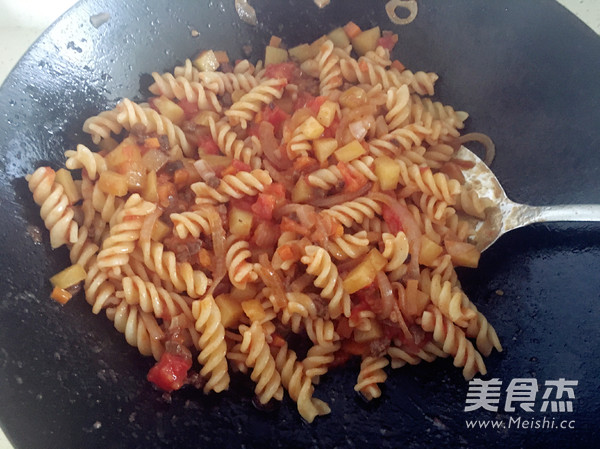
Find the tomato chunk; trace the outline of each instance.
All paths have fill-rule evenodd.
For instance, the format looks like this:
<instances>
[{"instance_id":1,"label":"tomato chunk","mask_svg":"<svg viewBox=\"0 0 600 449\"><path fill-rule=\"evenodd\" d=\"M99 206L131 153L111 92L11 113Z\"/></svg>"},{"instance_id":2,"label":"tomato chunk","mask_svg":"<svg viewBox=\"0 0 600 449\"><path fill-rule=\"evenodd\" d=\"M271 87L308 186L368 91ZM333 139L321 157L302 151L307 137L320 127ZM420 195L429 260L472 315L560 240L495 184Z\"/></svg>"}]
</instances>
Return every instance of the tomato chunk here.
<instances>
[{"instance_id":1,"label":"tomato chunk","mask_svg":"<svg viewBox=\"0 0 600 449\"><path fill-rule=\"evenodd\" d=\"M391 233L396 234L403 229L402 223L399 216L388 206L384 205L382 209L384 221L387 223L390 229Z\"/></svg>"},{"instance_id":2,"label":"tomato chunk","mask_svg":"<svg viewBox=\"0 0 600 449\"><path fill-rule=\"evenodd\" d=\"M165 352L161 357L160 361L155 364L148 372L147 379L161 389L168 392L177 390L183 386L187 378L187 371L191 368L192 364L191 360L171 353Z\"/></svg>"},{"instance_id":3,"label":"tomato chunk","mask_svg":"<svg viewBox=\"0 0 600 449\"><path fill-rule=\"evenodd\" d=\"M198 113L199 109L198 104L194 102L191 102L184 98L178 101L178 105L183 109L185 116L186 119L188 120L192 118Z\"/></svg>"},{"instance_id":4,"label":"tomato chunk","mask_svg":"<svg viewBox=\"0 0 600 449\"><path fill-rule=\"evenodd\" d=\"M278 106L273 104L270 104L265 107L262 112L262 119L272 124L276 132L280 129L284 121L288 119L290 116Z\"/></svg>"},{"instance_id":5,"label":"tomato chunk","mask_svg":"<svg viewBox=\"0 0 600 449\"><path fill-rule=\"evenodd\" d=\"M266 67L265 74L266 77L278 79L285 79L289 82L291 82L295 74L296 68L295 64L292 62L286 62L282 63L276 64L271 64Z\"/></svg>"},{"instance_id":6,"label":"tomato chunk","mask_svg":"<svg viewBox=\"0 0 600 449\"><path fill-rule=\"evenodd\" d=\"M219 148L217 144L210 135L202 135L197 137L197 143L198 147L203 149L206 154L218 155L220 152Z\"/></svg>"}]
</instances>

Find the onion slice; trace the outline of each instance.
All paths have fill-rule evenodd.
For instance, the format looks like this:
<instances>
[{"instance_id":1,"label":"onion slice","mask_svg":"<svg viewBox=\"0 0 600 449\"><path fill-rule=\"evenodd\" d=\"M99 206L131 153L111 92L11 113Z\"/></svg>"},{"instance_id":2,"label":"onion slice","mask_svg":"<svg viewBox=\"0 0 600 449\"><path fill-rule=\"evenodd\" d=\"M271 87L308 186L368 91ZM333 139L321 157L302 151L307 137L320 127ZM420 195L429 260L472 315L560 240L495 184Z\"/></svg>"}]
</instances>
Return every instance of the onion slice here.
<instances>
[{"instance_id":1,"label":"onion slice","mask_svg":"<svg viewBox=\"0 0 600 449\"><path fill-rule=\"evenodd\" d=\"M494 160L496 151L495 149L495 145L491 138L487 135L482 133L472 132L473 133L468 133L461 136L457 139L460 144L463 144L467 142L474 141L481 143L485 148L485 152L484 163L489 166L492 162Z\"/></svg>"},{"instance_id":2,"label":"onion slice","mask_svg":"<svg viewBox=\"0 0 600 449\"><path fill-rule=\"evenodd\" d=\"M255 9L249 4L247 0L235 0L235 5L236 11L241 20L251 25L257 25L257 18Z\"/></svg>"},{"instance_id":3,"label":"onion slice","mask_svg":"<svg viewBox=\"0 0 600 449\"><path fill-rule=\"evenodd\" d=\"M408 208L395 199L387 195L380 192L372 193L370 198L384 203L388 205L399 219L402 225L403 230L409 243L410 253L411 257L409 262L407 275L412 279L420 279L419 259L421 244L421 231L419 226L410 212Z\"/></svg>"},{"instance_id":4,"label":"onion slice","mask_svg":"<svg viewBox=\"0 0 600 449\"><path fill-rule=\"evenodd\" d=\"M386 13L392 22L399 25L405 25L412 22L416 18L418 11L418 6L416 0L390 0L385 6ZM395 11L397 7L406 8L409 12L409 16L402 18L398 17Z\"/></svg>"},{"instance_id":5,"label":"onion slice","mask_svg":"<svg viewBox=\"0 0 600 449\"><path fill-rule=\"evenodd\" d=\"M364 186L357 190L353 192L342 193L323 198L316 199L309 202L309 204L316 207L325 208L331 207L342 203L355 200L355 199L365 195L370 190L372 186L372 182L367 182Z\"/></svg>"},{"instance_id":6,"label":"onion slice","mask_svg":"<svg viewBox=\"0 0 600 449\"><path fill-rule=\"evenodd\" d=\"M226 239L226 235L221 218L216 209L211 207L208 211L207 217L210 225L213 247L215 258L213 265L213 282L207 294L212 294L223 278L225 277L227 269L226 264L226 250L225 245Z\"/></svg>"}]
</instances>

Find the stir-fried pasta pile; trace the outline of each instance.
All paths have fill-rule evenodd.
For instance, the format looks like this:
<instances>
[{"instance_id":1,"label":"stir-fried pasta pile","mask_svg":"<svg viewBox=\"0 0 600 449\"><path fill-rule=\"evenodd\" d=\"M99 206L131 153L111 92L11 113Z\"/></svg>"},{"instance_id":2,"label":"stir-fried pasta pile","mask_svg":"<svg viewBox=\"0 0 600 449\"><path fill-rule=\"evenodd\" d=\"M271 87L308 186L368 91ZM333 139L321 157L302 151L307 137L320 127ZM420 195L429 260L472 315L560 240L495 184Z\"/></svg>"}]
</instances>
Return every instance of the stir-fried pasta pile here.
<instances>
[{"instance_id":1,"label":"stir-fried pasta pile","mask_svg":"<svg viewBox=\"0 0 600 449\"><path fill-rule=\"evenodd\" d=\"M285 50L275 36L267 48L265 63L229 62L225 53L208 51L166 74L153 73L152 97L141 105L124 98L117 106L85 121L84 128L98 148L95 152L82 145L66 152L66 170L41 167L27 178L54 247L67 245L73 265L53 278L53 298L65 303L81 281L93 313L104 312L131 345L157 360L147 379L168 392L184 386L200 388L206 393L227 390L231 372L247 372L256 383L255 394L262 405L289 395L306 421L331 412L327 404L313 395L321 376L355 356L362 359L355 389L369 400L379 397L389 369L450 356L468 379L487 372L482 357L501 348L496 332L462 290L454 267L478 265L479 253L469 240L473 233L473 220L484 218L486 204L465 186L461 172L468 164L454 158L466 114L432 99L437 74L410 71L389 56L398 36L372 29L363 31L351 23L314 43Z\"/></svg>"}]
</instances>

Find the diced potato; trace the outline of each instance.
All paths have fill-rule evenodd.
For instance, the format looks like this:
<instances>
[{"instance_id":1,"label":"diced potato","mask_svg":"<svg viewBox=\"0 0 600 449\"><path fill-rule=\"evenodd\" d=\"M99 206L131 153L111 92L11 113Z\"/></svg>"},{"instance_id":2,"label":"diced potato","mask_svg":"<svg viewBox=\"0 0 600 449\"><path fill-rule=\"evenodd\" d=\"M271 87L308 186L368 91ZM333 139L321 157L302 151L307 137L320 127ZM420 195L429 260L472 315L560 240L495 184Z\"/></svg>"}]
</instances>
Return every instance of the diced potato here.
<instances>
[{"instance_id":1,"label":"diced potato","mask_svg":"<svg viewBox=\"0 0 600 449\"><path fill-rule=\"evenodd\" d=\"M156 220L153 227L151 234L151 239L160 242L171 233L171 227L167 225L167 224L160 220Z\"/></svg>"},{"instance_id":2,"label":"diced potato","mask_svg":"<svg viewBox=\"0 0 600 449\"><path fill-rule=\"evenodd\" d=\"M193 122L198 125L207 127L210 126L209 118L212 118L215 122L219 120L220 117L218 113L214 111L203 110L198 112L193 118Z\"/></svg>"},{"instance_id":3,"label":"diced potato","mask_svg":"<svg viewBox=\"0 0 600 449\"><path fill-rule=\"evenodd\" d=\"M110 194L118 197L125 196L128 192L128 188L127 177L113 171L108 170L100 174L98 182L98 186L101 191L107 194Z\"/></svg>"},{"instance_id":4,"label":"diced potato","mask_svg":"<svg viewBox=\"0 0 600 449\"><path fill-rule=\"evenodd\" d=\"M301 64L303 62L310 59L316 55L313 51L310 45L305 43L291 48L288 50L289 56L292 60L297 62Z\"/></svg>"},{"instance_id":5,"label":"diced potato","mask_svg":"<svg viewBox=\"0 0 600 449\"><path fill-rule=\"evenodd\" d=\"M377 272L371 263L366 259L350 271L343 281L344 290L351 294L366 287L372 283L375 279Z\"/></svg>"},{"instance_id":6,"label":"diced potato","mask_svg":"<svg viewBox=\"0 0 600 449\"><path fill-rule=\"evenodd\" d=\"M284 49L271 46L266 46L265 54L265 58L264 62L266 66L273 64L279 64L288 61L289 57L288 55L288 51Z\"/></svg>"},{"instance_id":7,"label":"diced potato","mask_svg":"<svg viewBox=\"0 0 600 449\"><path fill-rule=\"evenodd\" d=\"M320 138L313 141L313 149L316 157L318 161L322 163L326 161L334 152L338 148L338 144L337 139L333 138Z\"/></svg>"},{"instance_id":8,"label":"diced potato","mask_svg":"<svg viewBox=\"0 0 600 449\"><path fill-rule=\"evenodd\" d=\"M311 116L310 115L299 127L299 131L308 139L316 139L322 135L324 131L324 127L320 124L318 120Z\"/></svg>"},{"instance_id":9,"label":"diced potato","mask_svg":"<svg viewBox=\"0 0 600 449\"><path fill-rule=\"evenodd\" d=\"M388 261L377 249L372 249L367 255L363 261L348 273L343 282L344 289L351 294L359 290L368 286L373 283L378 273L384 268Z\"/></svg>"},{"instance_id":10,"label":"diced potato","mask_svg":"<svg viewBox=\"0 0 600 449\"><path fill-rule=\"evenodd\" d=\"M184 110L180 106L170 99L164 96L160 96L154 100L154 104L160 113L162 115L168 118L172 122L176 125L180 125L185 119L185 114Z\"/></svg>"},{"instance_id":11,"label":"diced potato","mask_svg":"<svg viewBox=\"0 0 600 449\"><path fill-rule=\"evenodd\" d=\"M154 202L158 202L157 180L157 176L156 171L150 171L147 175L143 190L141 194L143 198L147 201Z\"/></svg>"},{"instance_id":12,"label":"diced potato","mask_svg":"<svg viewBox=\"0 0 600 449\"><path fill-rule=\"evenodd\" d=\"M67 303L72 297L72 294L68 291L57 286L55 286L52 291L50 297L59 303L63 305Z\"/></svg>"},{"instance_id":13,"label":"diced potato","mask_svg":"<svg viewBox=\"0 0 600 449\"><path fill-rule=\"evenodd\" d=\"M353 160L358 158L366 153L365 149L358 140L353 140L353 141L336 150L334 154L339 162L349 162Z\"/></svg>"},{"instance_id":14,"label":"diced potato","mask_svg":"<svg viewBox=\"0 0 600 449\"><path fill-rule=\"evenodd\" d=\"M302 203L308 201L312 198L313 194L313 190L311 186L307 182L304 177L300 177L292 190L291 196L292 202L297 203Z\"/></svg>"},{"instance_id":15,"label":"diced potato","mask_svg":"<svg viewBox=\"0 0 600 449\"><path fill-rule=\"evenodd\" d=\"M234 207L232 207L229 213L229 229L232 234L241 237L246 237L250 235L253 222L253 216L252 212Z\"/></svg>"},{"instance_id":16,"label":"diced potato","mask_svg":"<svg viewBox=\"0 0 600 449\"><path fill-rule=\"evenodd\" d=\"M225 168L231 165L232 161L231 157L223 155L207 154L200 154L200 158L207 163L209 167L216 171L220 171Z\"/></svg>"},{"instance_id":17,"label":"diced potato","mask_svg":"<svg viewBox=\"0 0 600 449\"><path fill-rule=\"evenodd\" d=\"M241 302L241 306L247 317L252 321L260 321L265 318L266 314L260 300L256 299L252 299Z\"/></svg>"},{"instance_id":18,"label":"diced potato","mask_svg":"<svg viewBox=\"0 0 600 449\"><path fill-rule=\"evenodd\" d=\"M322 44L328 40L328 36L324 35L314 41L310 44L311 50L314 54L310 57L315 57L319 52L322 45Z\"/></svg>"},{"instance_id":19,"label":"diced potato","mask_svg":"<svg viewBox=\"0 0 600 449\"><path fill-rule=\"evenodd\" d=\"M360 87L356 86L353 86L343 92L339 99L340 104L344 107L351 108L355 108L367 103L368 99L366 91Z\"/></svg>"},{"instance_id":20,"label":"diced potato","mask_svg":"<svg viewBox=\"0 0 600 449\"><path fill-rule=\"evenodd\" d=\"M372 341L381 338L383 335L383 331L380 324L377 320L371 320L371 329L367 331L362 331L358 329L354 329L354 340L358 343L362 343Z\"/></svg>"},{"instance_id":21,"label":"diced potato","mask_svg":"<svg viewBox=\"0 0 600 449\"><path fill-rule=\"evenodd\" d=\"M198 70L203 71L212 72L217 70L220 65L217 58L215 54L212 50L208 50L201 53L193 60L193 64Z\"/></svg>"},{"instance_id":22,"label":"diced potato","mask_svg":"<svg viewBox=\"0 0 600 449\"><path fill-rule=\"evenodd\" d=\"M427 237L423 235L421 238L421 246L419 256L419 263L426 266L433 266L434 262L444 249L439 245Z\"/></svg>"},{"instance_id":23,"label":"diced potato","mask_svg":"<svg viewBox=\"0 0 600 449\"><path fill-rule=\"evenodd\" d=\"M57 169L56 174L55 181L59 184L64 188L64 192L68 199L71 204L78 202L82 198L80 191L77 187L73 179L70 171L62 168L58 170Z\"/></svg>"},{"instance_id":24,"label":"diced potato","mask_svg":"<svg viewBox=\"0 0 600 449\"><path fill-rule=\"evenodd\" d=\"M370 250L367 256L367 259L371 264L375 270L377 272L381 271L387 265L388 261L377 249L374 248Z\"/></svg>"},{"instance_id":25,"label":"diced potato","mask_svg":"<svg viewBox=\"0 0 600 449\"><path fill-rule=\"evenodd\" d=\"M142 156L142 160L143 164L147 170L152 171L157 171L165 165L169 160L169 156L164 152L159 149L154 148L149 150Z\"/></svg>"},{"instance_id":26,"label":"diced potato","mask_svg":"<svg viewBox=\"0 0 600 449\"><path fill-rule=\"evenodd\" d=\"M381 156L376 158L374 162L375 166L374 172L378 179L382 191L383 190L395 190L400 180L400 165L393 159L387 156Z\"/></svg>"},{"instance_id":27,"label":"diced potato","mask_svg":"<svg viewBox=\"0 0 600 449\"><path fill-rule=\"evenodd\" d=\"M328 34L328 38L333 42L334 46L341 48L347 48L350 44L350 40L347 35L343 28L340 27L335 29Z\"/></svg>"},{"instance_id":28,"label":"diced potato","mask_svg":"<svg viewBox=\"0 0 600 449\"><path fill-rule=\"evenodd\" d=\"M236 287L232 287L230 294L231 298L241 302L249 299L256 298L259 292L259 288L253 284L247 283L245 288L241 289Z\"/></svg>"},{"instance_id":29,"label":"diced potato","mask_svg":"<svg viewBox=\"0 0 600 449\"><path fill-rule=\"evenodd\" d=\"M358 35L351 40L353 48L359 56L363 56L369 51L375 50L377 46L377 43L381 36L380 28L378 26L373 28L363 31Z\"/></svg>"},{"instance_id":30,"label":"diced potato","mask_svg":"<svg viewBox=\"0 0 600 449\"><path fill-rule=\"evenodd\" d=\"M115 171L122 173L127 170L127 166L133 161L142 161L141 150L132 137L126 137L121 143L105 156L105 160L108 168Z\"/></svg>"},{"instance_id":31,"label":"diced potato","mask_svg":"<svg viewBox=\"0 0 600 449\"><path fill-rule=\"evenodd\" d=\"M402 312L408 316L415 317L420 317L428 304L430 300L429 295L418 289L419 280L413 279L406 280L406 286L404 298L405 304L401 304Z\"/></svg>"},{"instance_id":32,"label":"diced potato","mask_svg":"<svg viewBox=\"0 0 600 449\"><path fill-rule=\"evenodd\" d=\"M231 296L227 294L221 294L216 297L215 301L220 311L222 324L226 328L232 328L237 327L240 318L244 312L241 304L238 300L231 298Z\"/></svg>"},{"instance_id":33,"label":"diced potato","mask_svg":"<svg viewBox=\"0 0 600 449\"><path fill-rule=\"evenodd\" d=\"M75 264L68 267L51 277L50 281L53 286L63 289L66 289L75 285L82 281L86 279L86 271L80 264Z\"/></svg>"},{"instance_id":34,"label":"diced potato","mask_svg":"<svg viewBox=\"0 0 600 449\"><path fill-rule=\"evenodd\" d=\"M446 240L444 243L447 251L455 265L474 268L477 268L480 256L480 252L474 245L464 242Z\"/></svg>"},{"instance_id":35,"label":"diced potato","mask_svg":"<svg viewBox=\"0 0 600 449\"><path fill-rule=\"evenodd\" d=\"M329 100L326 100L321 106L317 115L317 119L319 123L325 127L329 127L332 123L335 118L337 109L337 104Z\"/></svg>"}]
</instances>

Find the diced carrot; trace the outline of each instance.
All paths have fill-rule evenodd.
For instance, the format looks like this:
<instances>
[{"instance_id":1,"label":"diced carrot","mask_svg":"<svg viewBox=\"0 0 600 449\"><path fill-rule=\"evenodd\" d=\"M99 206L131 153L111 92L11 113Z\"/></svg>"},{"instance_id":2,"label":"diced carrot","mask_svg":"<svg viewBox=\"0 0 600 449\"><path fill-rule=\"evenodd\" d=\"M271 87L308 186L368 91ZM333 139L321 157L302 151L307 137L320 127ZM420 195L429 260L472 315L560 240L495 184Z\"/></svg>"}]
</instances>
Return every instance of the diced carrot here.
<instances>
[{"instance_id":1,"label":"diced carrot","mask_svg":"<svg viewBox=\"0 0 600 449\"><path fill-rule=\"evenodd\" d=\"M336 333L343 339L348 339L352 335L353 331L349 324L349 320L345 317L340 317L340 318L336 327Z\"/></svg>"},{"instance_id":2,"label":"diced carrot","mask_svg":"<svg viewBox=\"0 0 600 449\"><path fill-rule=\"evenodd\" d=\"M300 156L294 160L293 166L296 171L301 172L306 169L315 168L319 166L318 162L314 159L308 156Z\"/></svg>"},{"instance_id":3,"label":"diced carrot","mask_svg":"<svg viewBox=\"0 0 600 449\"><path fill-rule=\"evenodd\" d=\"M274 35L270 37L269 46L275 47L278 48L280 47L282 40L280 37Z\"/></svg>"},{"instance_id":4,"label":"diced carrot","mask_svg":"<svg viewBox=\"0 0 600 449\"><path fill-rule=\"evenodd\" d=\"M351 39L357 36L362 31L359 26L354 23L354 22L350 21L343 27L344 31L348 37L350 39Z\"/></svg>"},{"instance_id":5,"label":"diced carrot","mask_svg":"<svg viewBox=\"0 0 600 449\"><path fill-rule=\"evenodd\" d=\"M217 61L221 64L229 62L229 58L226 51L214 51L214 55L215 55Z\"/></svg>"},{"instance_id":6,"label":"diced carrot","mask_svg":"<svg viewBox=\"0 0 600 449\"><path fill-rule=\"evenodd\" d=\"M66 290L61 288L57 286L55 286L52 291L50 297L54 300L63 305L67 303L72 297L71 293Z\"/></svg>"},{"instance_id":7,"label":"diced carrot","mask_svg":"<svg viewBox=\"0 0 600 449\"><path fill-rule=\"evenodd\" d=\"M239 171L232 165L230 165L222 171L221 176L223 177L227 175L233 175L237 173Z\"/></svg>"},{"instance_id":8,"label":"diced carrot","mask_svg":"<svg viewBox=\"0 0 600 449\"><path fill-rule=\"evenodd\" d=\"M180 188L187 185L190 175L188 171L184 168L183 168L176 170L174 173L174 178L173 178L175 185L179 188Z\"/></svg>"},{"instance_id":9,"label":"diced carrot","mask_svg":"<svg viewBox=\"0 0 600 449\"><path fill-rule=\"evenodd\" d=\"M279 256L280 256L282 260L289 260L294 258L295 254L294 250L292 249L291 245L284 245L277 248L277 252Z\"/></svg>"},{"instance_id":10,"label":"diced carrot","mask_svg":"<svg viewBox=\"0 0 600 449\"><path fill-rule=\"evenodd\" d=\"M198 253L198 260L201 266L205 268L207 268L211 266L211 259L210 252L204 248L202 248Z\"/></svg>"},{"instance_id":11,"label":"diced carrot","mask_svg":"<svg viewBox=\"0 0 600 449\"><path fill-rule=\"evenodd\" d=\"M157 186L157 191L159 199L159 202L161 206L165 207L169 206L170 202L170 198L174 197L176 194L175 184L168 182Z\"/></svg>"},{"instance_id":12,"label":"diced carrot","mask_svg":"<svg viewBox=\"0 0 600 449\"><path fill-rule=\"evenodd\" d=\"M272 335L272 341L271 346L278 347L283 347L285 344L286 343L284 339L279 335L275 333L275 334Z\"/></svg>"},{"instance_id":13,"label":"diced carrot","mask_svg":"<svg viewBox=\"0 0 600 449\"><path fill-rule=\"evenodd\" d=\"M391 67L401 72L405 70L405 66L398 60L394 60L391 65Z\"/></svg>"},{"instance_id":14,"label":"diced carrot","mask_svg":"<svg viewBox=\"0 0 600 449\"><path fill-rule=\"evenodd\" d=\"M359 343L353 340L345 340L343 344L342 349L346 352L353 355L361 355L367 352L369 348L369 342L363 342Z\"/></svg>"},{"instance_id":15,"label":"diced carrot","mask_svg":"<svg viewBox=\"0 0 600 449\"><path fill-rule=\"evenodd\" d=\"M147 149L155 149L160 148L160 143L157 137L149 137L144 140L144 147Z\"/></svg>"}]
</instances>

